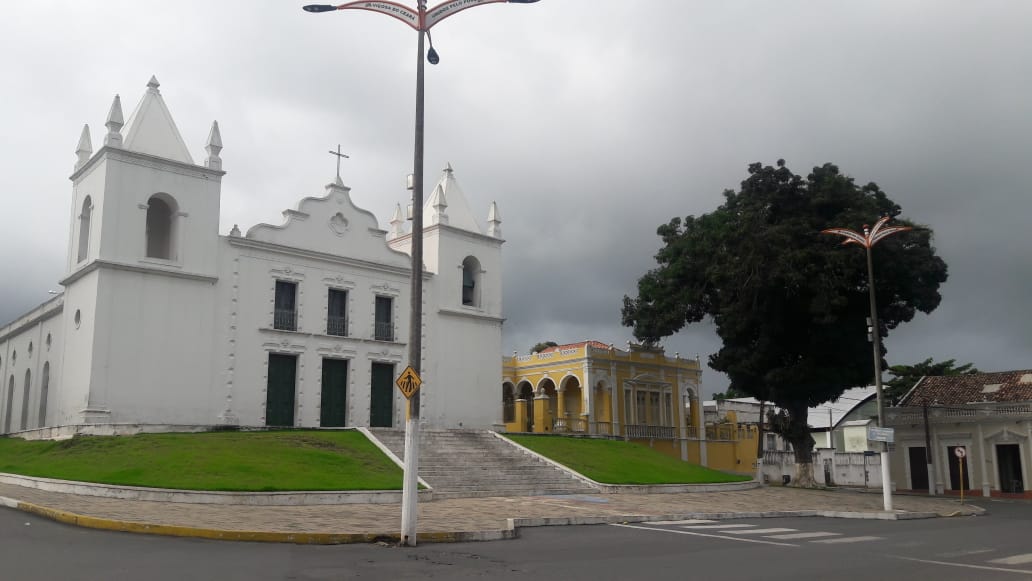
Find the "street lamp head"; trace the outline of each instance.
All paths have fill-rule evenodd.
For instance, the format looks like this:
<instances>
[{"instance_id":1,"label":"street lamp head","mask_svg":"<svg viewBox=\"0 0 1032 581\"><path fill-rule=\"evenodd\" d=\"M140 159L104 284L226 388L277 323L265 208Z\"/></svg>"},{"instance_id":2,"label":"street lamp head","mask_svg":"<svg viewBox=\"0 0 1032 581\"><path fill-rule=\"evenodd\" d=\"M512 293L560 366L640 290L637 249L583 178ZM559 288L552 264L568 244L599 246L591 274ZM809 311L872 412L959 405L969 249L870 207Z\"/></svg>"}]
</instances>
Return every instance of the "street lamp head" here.
<instances>
[{"instance_id":1,"label":"street lamp head","mask_svg":"<svg viewBox=\"0 0 1032 581\"><path fill-rule=\"evenodd\" d=\"M437 65L440 61L439 55L435 49L431 46L427 53L427 59L429 63L433 65Z\"/></svg>"},{"instance_id":2,"label":"street lamp head","mask_svg":"<svg viewBox=\"0 0 1032 581\"><path fill-rule=\"evenodd\" d=\"M320 5L315 4L303 6L303 10L314 13L326 12L333 11L337 10L337 7L332 5Z\"/></svg>"}]
</instances>

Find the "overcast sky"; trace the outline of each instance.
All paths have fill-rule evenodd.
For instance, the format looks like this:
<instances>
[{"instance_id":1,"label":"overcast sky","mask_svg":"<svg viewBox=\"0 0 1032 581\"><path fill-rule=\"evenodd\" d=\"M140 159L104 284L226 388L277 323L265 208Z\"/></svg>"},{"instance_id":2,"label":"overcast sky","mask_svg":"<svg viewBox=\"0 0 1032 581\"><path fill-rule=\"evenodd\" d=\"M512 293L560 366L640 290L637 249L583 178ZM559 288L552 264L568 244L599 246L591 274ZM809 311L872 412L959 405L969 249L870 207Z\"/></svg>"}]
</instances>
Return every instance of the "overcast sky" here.
<instances>
[{"instance_id":1,"label":"overcast sky","mask_svg":"<svg viewBox=\"0 0 1032 581\"><path fill-rule=\"evenodd\" d=\"M620 324L621 296L635 292L637 278L651 268L660 243L654 229L672 217L712 212L746 175L747 164L785 159L796 174L830 161L861 183L875 181L903 208L904 216L934 228L936 248L951 270L939 309L897 329L886 340L889 364L953 358L987 370L1032 369L1032 204L1028 169L1032 161L1032 1L813 1L544 0L534 5L492 4L465 11L433 28L441 64L427 68L427 183L432 184L449 161L475 212L482 220L491 201L498 201L504 238L505 350L525 352L540 339L568 342L590 339L622 345L632 336ZM3 210L0 215L0 324L47 299L65 269L74 152L83 122L90 124L95 150L103 140L105 115L116 92L128 117L153 74L191 152L199 162L212 119L220 122L224 144L221 230L275 222L304 195L320 195L335 173L329 150L339 143L349 156L341 171L356 203L378 214L385 229L395 203L405 200L404 176L411 171L416 34L400 22L368 11L304 14L301 0L11 2L0 23ZM720 346L711 326L700 323L665 341L667 351L705 358ZM727 379L707 368L705 392L723 389Z\"/></svg>"}]
</instances>

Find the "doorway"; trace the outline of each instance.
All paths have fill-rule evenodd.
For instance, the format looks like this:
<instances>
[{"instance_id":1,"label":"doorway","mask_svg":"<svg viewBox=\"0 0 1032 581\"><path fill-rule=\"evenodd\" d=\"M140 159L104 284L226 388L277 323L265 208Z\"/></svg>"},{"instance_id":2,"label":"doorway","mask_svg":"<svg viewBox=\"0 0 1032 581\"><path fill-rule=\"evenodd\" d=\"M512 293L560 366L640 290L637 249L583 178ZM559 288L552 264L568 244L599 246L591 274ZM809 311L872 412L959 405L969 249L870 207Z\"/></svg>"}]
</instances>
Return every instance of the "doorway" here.
<instances>
[{"instance_id":1,"label":"doorway","mask_svg":"<svg viewBox=\"0 0 1032 581\"><path fill-rule=\"evenodd\" d=\"M372 363L371 376L370 427L393 427L394 369L394 365L385 363Z\"/></svg>"},{"instance_id":2,"label":"doorway","mask_svg":"<svg viewBox=\"0 0 1032 581\"><path fill-rule=\"evenodd\" d=\"M929 490L926 448L922 447L912 447L908 448L908 455L910 471L911 485L912 490Z\"/></svg>"},{"instance_id":3,"label":"doorway","mask_svg":"<svg viewBox=\"0 0 1032 581\"><path fill-rule=\"evenodd\" d=\"M1020 447L1018 444L997 444L996 449L999 474L999 481L1000 491L1006 493L1022 493L1024 489L1021 460Z\"/></svg>"},{"instance_id":4,"label":"doorway","mask_svg":"<svg viewBox=\"0 0 1032 581\"><path fill-rule=\"evenodd\" d=\"M346 393L348 366L348 360L324 358L322 370L321 415L320 423L321 427L342 427L346 425Z\"/></svg>"},{"instance_id":5,"label":"doorway","mask_svg":"<svg viewBox=\"0 0 1032 581\"><path fill-rule=\"evenodd\" d=\"M268 365L267 395L266 408L266 426L294 426L294 421L297 356L270 353Z\"/></svg>"}]
</instances>

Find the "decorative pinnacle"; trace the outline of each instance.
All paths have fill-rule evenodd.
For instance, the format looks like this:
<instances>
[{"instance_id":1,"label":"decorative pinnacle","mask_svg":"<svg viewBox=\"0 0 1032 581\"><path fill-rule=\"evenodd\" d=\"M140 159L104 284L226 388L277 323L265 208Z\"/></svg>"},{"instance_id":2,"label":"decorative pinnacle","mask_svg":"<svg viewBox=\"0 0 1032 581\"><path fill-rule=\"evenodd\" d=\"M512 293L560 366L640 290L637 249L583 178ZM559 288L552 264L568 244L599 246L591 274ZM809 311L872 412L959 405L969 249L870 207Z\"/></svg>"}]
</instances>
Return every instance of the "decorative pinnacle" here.
<instances>
[{"instance_id":1,"label":"decorative pinnacle","mask_svg":"<svg viewBox=\"0 0 1032 581\"><path fill-rule=\"evenodd\" d=\"M154 92L158 92L158 87L159 89L160 84L156 78L153 74L152 76L147 84L148 89Z\"/></svg>"},{"instance_id":2,"label":"decorative pinnacle","mask_svg":"<svg viewBox=\"0 0 1032 581\"><path fill-rule=\"evenodd\" d=\"M496 202L493 200L489 208L488 217L488 226L487 235L497 238L501 238L501 223L500 214L498 210Z\"/></svg>"},{"instance_id":3,"label":"decorative pinnacle","mask_svg":"<svg viewBox=\"0 0 1032 581\"><path fill-rule=\"evenodd\" d=\"M120 131L124 124L124 120L120 100L120 96L116 94L112 103L105 126L108 130L104 144L105 146L118 147L122 147L122 137Z\"/></svg>"},{"instance_id":4,"label":"decorative pinnacle","mask_svg":"<svg viewBox=\"0 0 1032 581\"><path fill-rule=\"evenodd\" d=\"M446 166L443 171L448 174L452 174L454 170L453 169L449 161L447 164L446 162Z\"/></svg>"},{"instance_id":5,"label":"decorative pinnacle","mask_svg":"<svg viewBox=\"0 0 1032 581\"><path fill-rule=\"evenodd\" d=\"M92 154L92 147L90 133L88 124L84 124L84 125L77 148L75 152L77 156L77 161L74 168L77 170L83 166L88 161Z\"/></svg>"},{"instance_id":6,"label":"decorative pinnacle","mask_svg":"<svg viewBox=\"0 0 1032 581\"><path fill-rule=\"evenodd\" d=\"M205 149L209 153L204 166L214 169L221 169L221 162L220 153L223 148L221 136L217 120L213 122Z\"/></svg>"}]
</instances>

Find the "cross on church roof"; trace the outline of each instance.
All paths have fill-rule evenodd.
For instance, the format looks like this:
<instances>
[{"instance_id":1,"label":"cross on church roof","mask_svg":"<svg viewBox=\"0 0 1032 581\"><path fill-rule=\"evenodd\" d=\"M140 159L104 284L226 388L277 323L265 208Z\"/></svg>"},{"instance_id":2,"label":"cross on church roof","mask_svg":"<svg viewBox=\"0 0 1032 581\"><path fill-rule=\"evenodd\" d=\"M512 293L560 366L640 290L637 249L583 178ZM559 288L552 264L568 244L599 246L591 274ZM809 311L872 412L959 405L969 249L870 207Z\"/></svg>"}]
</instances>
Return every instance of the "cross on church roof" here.
<instances>
[{"instance_id":1,"label":"cross on church roof","mask_svg":"<svg viewBox=\"0 0 1032 581\"><path fill-rule=\"evenodd\" d=\"M332 155L336 156L336 173L337 181L339 182L341 178L340 173L340 163L342 158L349 158L349 156L341 153L340 148L340 144L338 144L336 151L331 150L328 152Z\"/></svg>"}]
</instances>

